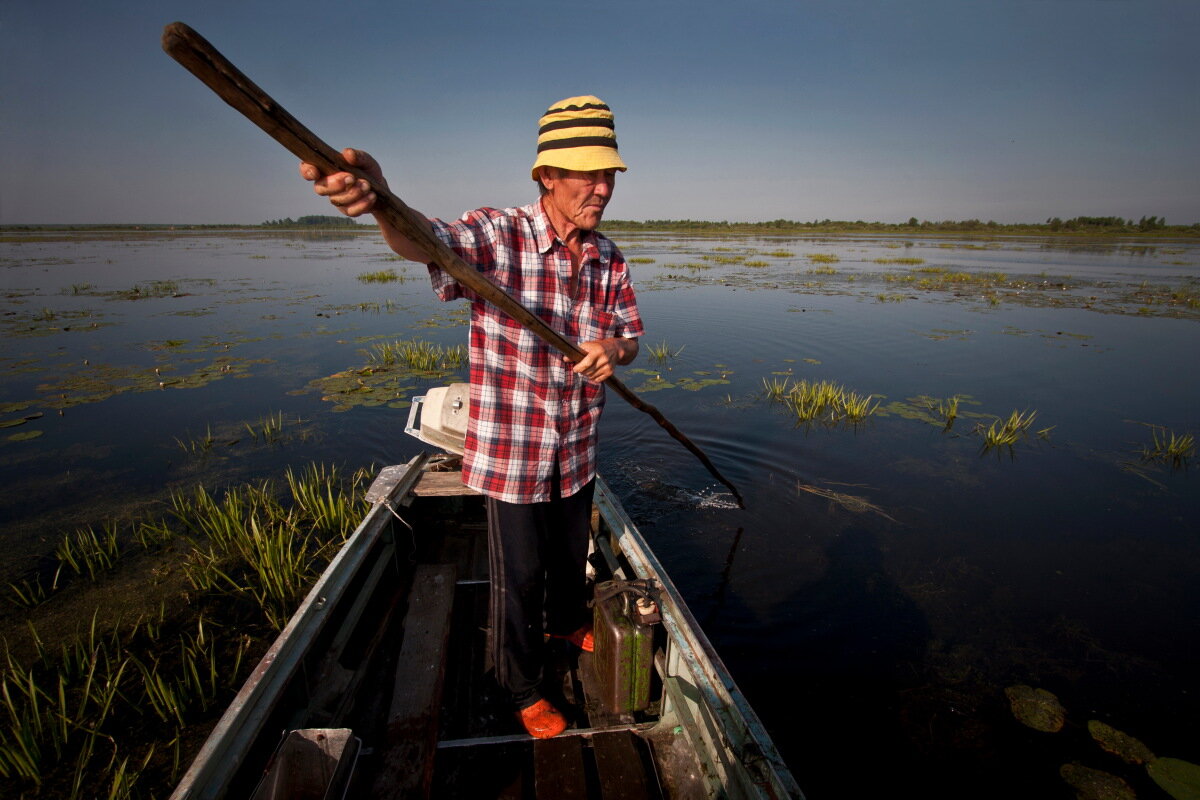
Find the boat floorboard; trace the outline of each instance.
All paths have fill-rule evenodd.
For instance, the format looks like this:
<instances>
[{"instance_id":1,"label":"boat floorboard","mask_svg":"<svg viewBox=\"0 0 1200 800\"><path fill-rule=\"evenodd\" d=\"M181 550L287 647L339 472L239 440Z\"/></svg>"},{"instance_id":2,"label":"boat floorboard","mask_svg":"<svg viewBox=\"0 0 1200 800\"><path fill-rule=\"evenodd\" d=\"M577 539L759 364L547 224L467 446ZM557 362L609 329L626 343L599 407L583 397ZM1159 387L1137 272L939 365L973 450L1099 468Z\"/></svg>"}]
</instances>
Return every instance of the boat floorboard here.
<instances>
[{"instance_id":1,"label":"boat floorboard","mask_svg":"<svg viewBox=\"0 0 1200 800\"><path fill-rule=\"evenodd\" d=\"M488 651L488 582L487 535L481 499L470 495L450 499L441 493L419 497L413 506L414 560L452 564L457 576L452 607L428 603L408 613L449 615L449 635L438 725L438 741L429 796L443 798L607 798L663 798L654 772L649 743L638 734L648 725L632 726L633 720L604 714L588 697L590 657L562 641L552 639L547 646L547 696L568 714L570 730L554 740L536 741L523 732L493 677ZM458 503L466 513L448 527L444 518L424 518L423 507ZM437 623L421 618L406 621L405 626L431 627ZM381 754L376 763L388 761L393 756ZM406 681L396 680L397 692Z\"/></svg>"}]
</instances>

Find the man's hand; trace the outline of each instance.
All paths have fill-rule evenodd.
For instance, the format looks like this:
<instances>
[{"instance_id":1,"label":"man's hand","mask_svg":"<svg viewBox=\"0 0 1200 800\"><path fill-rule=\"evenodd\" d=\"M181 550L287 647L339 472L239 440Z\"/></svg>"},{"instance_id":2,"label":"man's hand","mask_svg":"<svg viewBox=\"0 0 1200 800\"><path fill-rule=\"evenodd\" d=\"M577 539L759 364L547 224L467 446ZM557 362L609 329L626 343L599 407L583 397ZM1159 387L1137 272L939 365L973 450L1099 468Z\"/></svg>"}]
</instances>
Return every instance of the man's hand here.
<instances>
[{"instance_id":1,"label":"man's hand","mask_svg":"<svg viewBox=\"0 0 1200 800\"><path fill-rule=\"evenodd\" d=\"M312 181L316 194L327 198L342 213L350 217L357 217L372 210L375 204L376 196L366 181L359 180L349 173L341 172L323 176L315 165L304 162L300 164L300 174L305 180ZM363 151L348 148L342 151L342 155L347 163L363 170L382 186L386 186L381 169L375 159Z\"/></svg>"},{"instance_id":2,"label":"man's hand","mask_svg":"<svg viewBox=\"0 0 1200 800\"><path fill-rule=\"evenodd\" d=\"M577 345L585 354L584 358L575 364L572 371L596 382L603 382L613 375L615 366L628 364L636 357L639 347L637 339L610 338L602 340L586 342ZM569 363L570 359L564 356L564 361Z\"/></svg>"},{"instance_id":3,"label":"man's hand","mask_svg":"<svg viewBox=\"0 0 1200 800\"><path fill-rule=\"evenodd\" d=\"M312 181L316 194L327 198L342 213L350 217L357 217L369 212L375 212L377 198L367 182L359 180L349 173L341 172L323 176L315 165L303 161L300 165L300 174L305 180ZM429 261L426 249L415 244L379 214L375 216L386 242L395 252L408 260L424 263ZM364 151L348 148L342 151L342 156L347 163L364 171L380 186L386 188L388 185L376 160Z\"/></svg>"}]
</instances>

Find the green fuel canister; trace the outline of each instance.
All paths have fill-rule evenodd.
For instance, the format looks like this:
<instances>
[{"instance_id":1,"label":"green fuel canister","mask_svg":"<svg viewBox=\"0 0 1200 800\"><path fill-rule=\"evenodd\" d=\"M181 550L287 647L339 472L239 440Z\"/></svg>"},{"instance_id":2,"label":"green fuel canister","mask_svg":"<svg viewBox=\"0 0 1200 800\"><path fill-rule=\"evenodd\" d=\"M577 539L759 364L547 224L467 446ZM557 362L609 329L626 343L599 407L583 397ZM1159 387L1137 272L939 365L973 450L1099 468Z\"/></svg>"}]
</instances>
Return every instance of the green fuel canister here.
<instances>
[{"instance_id":1,"label":"green fuel canister","mask_svg":"<svg viewBox=\"0 0 1200 800\"><path fill-rule=\"evenodd\" d=\"M600 699L606 711L617 714L630 714L647 709L649 704L652 668L654 623L659 619L653 595L654 589L650 581L606 581L596 585L594 604L594 651L592 657L595 677L600 690Z\"/></svg>"}]
</instances>

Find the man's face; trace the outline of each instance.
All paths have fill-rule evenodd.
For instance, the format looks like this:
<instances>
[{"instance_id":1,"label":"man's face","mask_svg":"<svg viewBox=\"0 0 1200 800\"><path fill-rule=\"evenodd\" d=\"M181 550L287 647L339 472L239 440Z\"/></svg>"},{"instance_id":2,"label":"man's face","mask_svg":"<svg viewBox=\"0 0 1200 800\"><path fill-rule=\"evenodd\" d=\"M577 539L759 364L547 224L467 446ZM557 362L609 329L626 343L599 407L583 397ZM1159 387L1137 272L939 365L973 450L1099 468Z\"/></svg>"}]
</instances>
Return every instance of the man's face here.
<instances>
[{"instance_id":1,"label":"man's face","mask_svg":"<svg viewBox=\"0 0 1200 800\"><path fill-rule=\"evenodd\" d=\"M601 170L585 172L543 167L542 180L547 190L544 200L553 222L556 216L578 229L586 231L594 230L601 220L606 206L611 198L615 185L615 169ZM570 231L559 231L560 235L565 235Z\"/></svg>"}]
</instances>

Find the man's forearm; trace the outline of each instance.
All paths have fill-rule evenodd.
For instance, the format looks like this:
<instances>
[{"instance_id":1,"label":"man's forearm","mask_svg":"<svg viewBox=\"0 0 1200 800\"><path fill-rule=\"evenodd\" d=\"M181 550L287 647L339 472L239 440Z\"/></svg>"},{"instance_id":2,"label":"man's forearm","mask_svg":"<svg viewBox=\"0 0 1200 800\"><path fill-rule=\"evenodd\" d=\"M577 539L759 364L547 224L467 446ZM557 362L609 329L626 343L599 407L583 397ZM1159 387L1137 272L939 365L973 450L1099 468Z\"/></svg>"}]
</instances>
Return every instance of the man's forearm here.
<instances>
[{"instance_id":1,"label":"man's forearm","mask_svg":"<svg viewBox=\"0 0 1200 800\"><path fill-rule=\"evenodd\" d=\"M390 224L382 214L372 212L386 242L392 250L405 259L420 263L428 263L430 259L426 251Z\"/></svg>"},{"instance_id":2,"label":"man's forearm","mask_svg":"<svg viewBox=\"0 0 1200 800\"><path fill-rule=\"evenodd\" d=\"M636 357L639 351L639 347L638 340L620 337L617 337L612 340L616 345L617 353L615 360L618 365L626 365L632 362Z\"/></svg>"}]
</instances>

